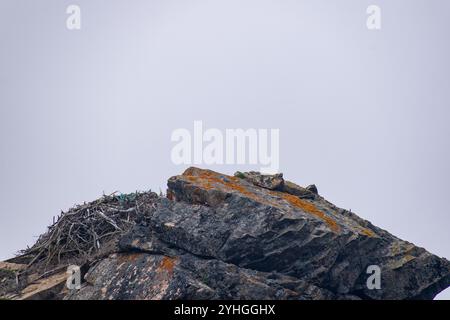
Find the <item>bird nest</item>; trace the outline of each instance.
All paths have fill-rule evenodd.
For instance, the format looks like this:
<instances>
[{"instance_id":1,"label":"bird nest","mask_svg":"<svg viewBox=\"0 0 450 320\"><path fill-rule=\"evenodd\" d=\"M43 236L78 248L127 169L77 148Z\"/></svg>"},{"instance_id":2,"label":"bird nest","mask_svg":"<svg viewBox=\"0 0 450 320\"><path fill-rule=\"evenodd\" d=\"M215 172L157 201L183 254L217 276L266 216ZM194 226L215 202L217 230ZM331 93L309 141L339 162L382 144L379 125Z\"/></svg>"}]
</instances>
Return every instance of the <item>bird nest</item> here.
<instances>
[{"instance_id":1,"label":"bird nest","mask_svg":"<svg viewBox=\"0 0 450 320\"><path fill-rule=\"evenodd\" d=\"M27 263L27 269L33 268L47 270L49 266L59 266L63 264L81 264L91 259L103 251L108 251L120 236L130 230L142 214L155 205L158 195L152 192L138 192L130 194L116 194L106 195L95 201L77 206L53 219L53 224L48 227L48 231L41 236L33 246L24 250L20 253L22 257L26 257Z\"/></svg>"}]
</instances>

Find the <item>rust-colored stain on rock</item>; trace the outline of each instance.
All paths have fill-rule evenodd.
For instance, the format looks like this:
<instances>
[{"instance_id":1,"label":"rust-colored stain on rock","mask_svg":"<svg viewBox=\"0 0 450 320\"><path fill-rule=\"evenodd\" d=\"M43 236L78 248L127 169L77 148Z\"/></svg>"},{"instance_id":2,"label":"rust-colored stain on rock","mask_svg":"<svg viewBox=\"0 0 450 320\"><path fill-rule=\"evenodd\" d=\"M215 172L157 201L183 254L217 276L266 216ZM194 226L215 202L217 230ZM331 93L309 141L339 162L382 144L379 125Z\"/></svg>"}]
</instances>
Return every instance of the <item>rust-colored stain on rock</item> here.
<instances>
[{"instance_id":1,"label":"rust-colored stain on rock","mask_svg":"<svg viewBox=\"0 0 450 320\"><path fill-rule=\"evenodd\" d=\"M162 260L160 265L158 269L163 270L164 270L169 273L172 274L176 263L176 259L174 258L169 257L165 256Z\"/></svg>"}]
</instances>

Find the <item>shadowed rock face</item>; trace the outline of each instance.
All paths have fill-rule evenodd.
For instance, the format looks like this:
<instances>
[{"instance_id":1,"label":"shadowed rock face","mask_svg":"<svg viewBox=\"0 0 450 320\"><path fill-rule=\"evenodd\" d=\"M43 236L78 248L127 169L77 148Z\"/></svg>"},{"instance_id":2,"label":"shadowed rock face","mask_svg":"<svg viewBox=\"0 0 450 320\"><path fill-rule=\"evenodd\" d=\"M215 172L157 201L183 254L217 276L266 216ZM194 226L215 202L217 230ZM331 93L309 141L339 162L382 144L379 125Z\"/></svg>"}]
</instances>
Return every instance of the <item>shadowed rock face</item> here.
<instances>
[{"instance_id":1,"label":"shadowed rock face","mask_svg":"<svg viewBox=\"0 0 450 320\"><path fill-rule=\"evenodd\" d=\"M107 257L92 263L81 289L67 293L65 299L430 299L450 285L450 263L408 242L401 240L350 212L336 207L320 196L315 187L304 188L283 179L283 175L265 176L255 172L241 173L232 176L190 167L183 174L169 179L167 197L157 199L153 205L146 206L136 225L119 239L116 251ZM381 290L367 288L367 267L375 264L381 269Z\"/></svg>"},{"instance_id":2,"label":"shadowed rock face","mask_svg":"<svg viewBox=\"0 0 450 320\"><path fill-rule=\"evenodd\" d=\"M205 259L189 254L180 252L178 256L172 257L161 254L139 253L127 253L115 254L97 264L87 275L86 279L90 284L75 294L71 294L66 298L73 299L327 299L334 298L333 293L318 288L294 277L285 276L246 269L214 259Z\"/></svg>"}]
</instances>

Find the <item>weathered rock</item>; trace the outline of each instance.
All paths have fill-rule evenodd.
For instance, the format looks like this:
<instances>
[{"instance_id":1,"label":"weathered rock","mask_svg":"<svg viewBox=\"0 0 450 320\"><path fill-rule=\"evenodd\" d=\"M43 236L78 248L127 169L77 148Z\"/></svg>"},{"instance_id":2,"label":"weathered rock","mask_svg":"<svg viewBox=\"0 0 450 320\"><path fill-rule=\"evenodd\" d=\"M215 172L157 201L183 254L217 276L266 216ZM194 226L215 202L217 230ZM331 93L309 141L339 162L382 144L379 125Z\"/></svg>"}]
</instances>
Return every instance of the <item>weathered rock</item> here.
<instances>
[{"instance_id":1,"label":"weathered rock","mask_svg":"<svg viewBox=\"0 0 450 320\"><path fill-rule=\"evenodd\" d=\"M315 194L318 194L318 190L316 186L316 185L313 184L308 186L307 185L306 190L307 190Z\"/></svg>"},{"instance_id":2,"label":"weathered rock","mask_svg":"<svg viewBox=\"0 0 450 320\"><path fill-rule=\"evenodd\" d=\"M67 279L66 269L62 267L47 273L44 277L36 273L28 274L27 272L27 266L28 265L8 262L0 262L0 298L6 299L23 300L59 299L63 297L62 292Z\"/></svg>"},{"instance_id":3,"label":"weathered rock","mask_svg":"<svg viewBox=\"0 0 450 320\"><path fill-rule=\"evenodd\" d=\"M277 272L298 278L341 295L354 295L367 299L397 299L430 298L450 284L450 265L448 261L437 257L420 248L399 239L351 213L336 207L317 195L309 201L293 194L302 189L293 185L287 193L259 187L245 179L240 179L205 170L190 168L181 176L172 177L168 183L168 193L175 202L164 201L150 217L150 227L164 242L192 253L217 259L245 268L267 272ZM366 283L368 277L366 270L369 265L379 265L382 271L382 290L368 290Z\"/></svg>"},{"instance_id":4,"label":"weathered rock","mask_svg":"<svg viewBox=\"0 0 450 320\"><path fill-rule=\"evenodd\" d=\"M257 186L268 189L273 190L282 190L284 185L283 174L268 175L264 175L254 171L248 172L243 173L238 171L234 175L234 176L248 181Z\"/></svg>"},{"instance_id":5,"label":"weathered rock","mask_svg":"<svg viewBox=\"0 0 450 320\"><path fill-rule=\"evenodd\" d=\"M399 239L349 211L338 208L317 194L317 190L311 187L305 188L283 179L282 175L266 176L255 172L241 173L231 176L196 168L190 168L181 175L170 178L168 182L167 198L152 199L151 204L135 208L139 215L133 228L121 236L115 253L92 262L81 290L54 294L55 299L65 293L67 299L430 299L450 285L450 262L410 243ZM370 290L367 285L367 267L377 265L381 271L381 288Z\"/></svg>"},{"instance_id":6,"label":"weathered rock","mask_svg":"<svg viewBox=\"0 0 450 320\"><path fill-rule=\"evenodd\" d=\"M62 292L66 283L67 279L67 275L65 271L37 280L33 282L23 289L14 299L21 300L47 300L58 299L62 298Z\"/></svg>"},{"instance_id":7,"label":"weathered rock","mask_svg":"<svg viewBox=\"0 0 450 320\"><path fill-rule=\"evenodd\" d=\"M314 193L296 184L289 181L285 181L284 186L282 191L289 194L299 197L300 199L313 200L316 198L317 194Z\"/></svg>"},{"instance_id":8,"label":"weathered rock","mask_svg":"<svg viewBox=\"0 0 450 320\"><path fill-rule=\"evenodd\" d=\"M290 277L275 273L266 273L240 268L235 265L225 263L219 260L201 258L190 254L179 252L179 255L173 257L165 255L144 253L122 253L113 255L97 264L85 277L87 282L81 290L72 292L66 298L71 299L191 299L331 299L335 296L330 292L318 288L294 277Z\"/></svg>"},{"instance_id":9,"label":"weathered rock","mask_svg":"<svg viewBox=\"0 0 450 320\"><path fill-rule=\"evenodd\" d=\"M299 197L303 199L315 199L315 196L318 195L317 189L314 185L304 188L293 183L289 181L284 181L283 174L267 175L263 175L258 172L245 172L243 173L238 171L233 176L247 181L254 185L271 190L275 190L280 191L294 195ZM307 188L312 188L311 190Z\"/></svg>"},{"instance_id":10,"label":"weathered rock","mask_svg":"<svg viewBox=\"0 0 450 320\"><path fill-rule=\"evenodd\" d=\"M17 277L19 272L23 270L27 266L20 264L5 262L0 262L0 296L6 296L14 294L17 290Z\"/></svg>"}]
</instances>

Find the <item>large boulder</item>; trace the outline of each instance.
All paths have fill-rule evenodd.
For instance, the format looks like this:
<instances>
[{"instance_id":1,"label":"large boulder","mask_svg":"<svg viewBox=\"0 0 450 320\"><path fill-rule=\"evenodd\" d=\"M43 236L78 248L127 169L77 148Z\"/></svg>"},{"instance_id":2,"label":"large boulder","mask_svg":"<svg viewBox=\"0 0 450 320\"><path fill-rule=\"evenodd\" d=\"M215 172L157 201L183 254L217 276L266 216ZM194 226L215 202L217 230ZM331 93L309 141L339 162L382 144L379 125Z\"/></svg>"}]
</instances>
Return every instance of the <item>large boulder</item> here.
<instances>
[{"instance_id":1,"label":"large boulder","mask_svg":"<svg viewBox=\"0 0 450 320\"><path fill-rule=\"evenodd\" d=\"M334 206L317 193L317 188L304 188L284 179L282 175L266 176L255 172L241 173L231 176L196 168L190 168L182 174L168 179L167 197L151 198L146 205L140 202L134 226L120 236L112 253L89 261L82 289L65 292L65 299L430 299L450 285L450 262L406 241L399 239L349 211ZM368 285L373 268L379 270L381 282L379 289Z\"/></svg>"},{"instance_id":2,"label":"large boulder","mask_svg":"<svg viewBox=\"0 0 450 320\"><path fill-rule=\"evenodd\" d=\"M326 299L430 299L450 284L450 265L447 260L436 257L425 250L397 238L348 211L337 208L314 192L283 180L282 176L261 176L253 172L231 176L191 167L181 175L170 178L168 182L168 198L160 200L153 210L146 212L144 220L120 240L121 252L139 252L136 262L118 263L122 257L113 257L101 262L87 279L89 283L84 293L80 292L77 297L94 298L118 298L207 299L238 298L255 299L263 298ZM377 265L381 271L381 289L369 289L367 267ZM106 287L106 295L98 295L103 284L115 283L114 279L127 279L126 274L136 274L136 278L110 288ZM133 286L134 292L122 293L129 281L138 281L143 287ZM171 272L163 271L170 260ZM158 289L147 292L147 285ZM100 271L107 266L111 271ZM148 268L145 272L139 268Z\"/></svg>"}]
</instances>

